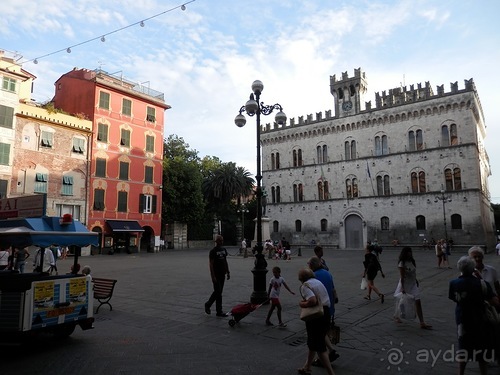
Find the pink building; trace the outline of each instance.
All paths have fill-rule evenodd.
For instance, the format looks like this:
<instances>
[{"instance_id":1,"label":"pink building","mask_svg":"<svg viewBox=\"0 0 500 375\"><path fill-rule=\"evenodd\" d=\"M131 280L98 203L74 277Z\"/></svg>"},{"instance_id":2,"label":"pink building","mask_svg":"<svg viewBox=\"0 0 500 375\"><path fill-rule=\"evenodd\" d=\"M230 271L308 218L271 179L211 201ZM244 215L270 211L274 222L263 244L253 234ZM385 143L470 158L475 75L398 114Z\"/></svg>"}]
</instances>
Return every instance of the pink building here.
<instances>
[{"instance_id":1,"label":"pink building","mask_svg":"<svg viewBox=\"0 0 500 375\"><path fill-rule=\"evenodd\" d=\"M114 251L151 251L158 242L161 234L162 181L164 125L164 111L171 107L165 103L163 94L117 76L111 75L101 70L74 69L60 77L55 84L54 107L92 121L92 134L90 143L89 206L87 226L90 230L101 233L101 246L103 252Z\"/></svg>"}]
</instances>

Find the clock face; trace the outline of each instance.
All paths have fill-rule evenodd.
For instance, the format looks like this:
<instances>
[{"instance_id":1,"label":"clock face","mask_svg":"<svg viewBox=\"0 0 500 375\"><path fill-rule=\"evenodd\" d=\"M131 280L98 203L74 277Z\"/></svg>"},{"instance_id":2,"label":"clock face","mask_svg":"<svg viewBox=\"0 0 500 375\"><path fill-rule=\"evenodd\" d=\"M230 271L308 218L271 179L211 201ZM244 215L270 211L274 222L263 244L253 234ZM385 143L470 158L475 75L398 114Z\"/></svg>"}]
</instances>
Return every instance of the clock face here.
<instances>
[{"instance_id":1,"label":"clock face","mask_svg":"<svg viewBox=\"0 0 500 375\"><path fill-rule=\"evenodd\" d=\"M352 103L351 101L347 101L342 104L342 107L343 111L347 111L346 112L351 110L352 108Z\"/></svg>"}]
</instances>

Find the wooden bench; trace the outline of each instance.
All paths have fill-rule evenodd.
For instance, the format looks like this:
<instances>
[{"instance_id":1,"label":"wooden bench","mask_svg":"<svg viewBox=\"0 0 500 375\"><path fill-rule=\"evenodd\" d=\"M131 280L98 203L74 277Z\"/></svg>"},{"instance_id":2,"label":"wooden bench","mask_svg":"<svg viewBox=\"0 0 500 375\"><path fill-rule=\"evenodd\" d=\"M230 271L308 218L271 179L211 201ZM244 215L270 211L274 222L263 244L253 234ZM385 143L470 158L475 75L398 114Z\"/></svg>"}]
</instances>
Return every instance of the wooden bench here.
<instances>
[{"instance_id":1,"label":"wooden bench","mask_svg":"<svg viewBox=\"0 0 500 375\"><path fill-rule=\"evenodd\" d=\"M100 278L93 277L92 281L94 286L94 298L98 300L100 304L97 308L96 313L97 314L101 306L105 304L109 305L111 312L112 306L109 302L113 295L114 287L117 281L112 279Z\"/></svg>"}]
</instances>

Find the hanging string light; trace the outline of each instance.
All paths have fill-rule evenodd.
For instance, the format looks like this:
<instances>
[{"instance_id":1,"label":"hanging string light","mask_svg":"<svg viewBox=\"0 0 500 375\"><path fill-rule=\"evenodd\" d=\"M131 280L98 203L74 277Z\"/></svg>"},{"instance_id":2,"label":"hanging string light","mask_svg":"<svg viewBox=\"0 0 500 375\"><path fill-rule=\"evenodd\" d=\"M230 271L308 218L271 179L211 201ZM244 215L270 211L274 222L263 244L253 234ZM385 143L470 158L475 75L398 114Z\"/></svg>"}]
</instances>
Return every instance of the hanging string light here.
<instances>
[{"instance_id":1,"label":"hanging string light","mask_svg":"<svg viewBox=\"0 0 500 375\"><path fill-rule=\"evenodd\" d=\"M147 18L112 31L101 36L93 38L71 46L40 56L36 58L23 61L21 64L31 62L38 64L39 60L46 57L65 51L68 53L71 53L71 49L91 42L96 40L100 40L101 42L105 42L105 37L112 34L117 33L125 29L138 25L144 28L146 21L156 18L162 15L170 12L180 8L183 12L186 8L186 5L192 3L197 0L191 0L187 2Z\"/></svg>"}]
</instances>

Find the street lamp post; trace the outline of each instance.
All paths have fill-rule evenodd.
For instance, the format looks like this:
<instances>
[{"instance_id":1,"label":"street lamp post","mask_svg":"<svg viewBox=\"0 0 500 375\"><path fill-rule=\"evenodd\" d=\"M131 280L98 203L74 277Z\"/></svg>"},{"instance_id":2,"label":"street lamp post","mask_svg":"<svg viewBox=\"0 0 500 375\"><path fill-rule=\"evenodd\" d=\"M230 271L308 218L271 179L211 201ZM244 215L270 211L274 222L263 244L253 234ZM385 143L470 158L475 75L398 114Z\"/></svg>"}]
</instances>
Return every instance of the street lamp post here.
<instances>
[{"instance_id":1,"label":"street lamp post","mask_svg":"<svg viewBox=\"0 0 500 375\"><path fill-rule=\"evenodd\" d=\"M260 137L261 128L260 121L260 115L270 115L275 109L280 111L275 115L275 120L277 124L282 125L286 123L287 116L283 113L281 104L267 105L260 101L260 96L263 90L263 83L257 80L252 83L252 94L250 94L250 98L245 105L240 108L239 113L235 119L235 124L239 127L243 127L246 123L246 119L242 112L246 112L250 116L256 116L256 121L257 135L256 139L257 147L257 167L256 180L257 184L256 189L257 205L256 232L257 236L255 248L255 265L252 271L254 278L254 289L251 298L251 303L261 303L267 300L266 278L267 268L267 263L263 254L262 231L262 215L261 160Z\"/></svg>"},{"instance_id":2,"label":"street lamp post","mask_svg":"<svg viewBox=\"0 0 500 375\"><path fill-rule=\"evenodd\" d=\"M448 203L452 201L450 194L449 196L445 195L445 191L441 189L440 194L440 195L435 197L435 203L436 203L440 201L442 202L443 220L444 228L445 240L448 241L447 227L446 218L446 210L445 206L447 202Z\"/></svg>"},{"instance_id":3,"label":"street lamp post","mask_svg":"<svg viewBox=\"0 0 500 375\"><path fill-rule=\"evenodd\" d=\"M245 214L249 212L249 211L243 204L240 209L237 210L237 213L241 213L242 215L242 240L246 238L245 235L244 229L245 227L244 222L245 224Z\"/></svg>"}]
</instances>

